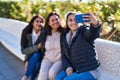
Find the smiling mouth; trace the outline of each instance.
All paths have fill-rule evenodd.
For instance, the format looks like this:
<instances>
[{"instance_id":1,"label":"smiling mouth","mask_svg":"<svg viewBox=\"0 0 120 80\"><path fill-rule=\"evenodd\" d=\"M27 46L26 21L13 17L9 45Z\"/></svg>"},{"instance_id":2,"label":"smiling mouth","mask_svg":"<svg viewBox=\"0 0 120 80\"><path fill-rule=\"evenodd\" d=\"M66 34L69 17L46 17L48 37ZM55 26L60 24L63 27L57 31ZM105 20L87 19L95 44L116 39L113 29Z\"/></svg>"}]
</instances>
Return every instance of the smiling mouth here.
<instances>
[{"instance_id":1,"label":"smiling mouth","mask_svg":"<svg viewBox=\"0 0 120 80\"><path fill-rule=\"evenodd\" d=\"M74 24L70 26L75 27L77 26Z\"/></svg>"},{"instance_id":2,"label":"smiling mouth","mask_svg":"<svg viewBox=\"0 0 120 80\"><path fill-rule=\"evenodd\" d=\"M58 26L60 24L56 24L53 26Z\"/></svg>"}]
</instances>

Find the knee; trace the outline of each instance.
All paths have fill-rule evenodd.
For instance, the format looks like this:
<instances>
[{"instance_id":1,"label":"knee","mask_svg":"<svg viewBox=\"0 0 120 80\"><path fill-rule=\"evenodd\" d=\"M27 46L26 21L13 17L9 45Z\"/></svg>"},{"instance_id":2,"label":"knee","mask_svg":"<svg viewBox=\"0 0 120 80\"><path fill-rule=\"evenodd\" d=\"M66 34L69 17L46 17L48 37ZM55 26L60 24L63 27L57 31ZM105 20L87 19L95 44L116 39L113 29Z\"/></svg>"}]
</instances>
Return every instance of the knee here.
<instances>
[{"instance_id":1,"label":"knee","mask_svg":"<svg viewBox=\"0 0 120 80\"><path fill-rule=\"evenodd\" d=\"M43 70L40 70L38 76L38 80L43 80L41 79L47 78L47 76L48 72Z\"/></svg>"},{"instance_id":2,"label":"knee","mask_svg":"<svg viewBox=\"0 0 120 80\"><path fill-rule=\"evenodd\" d=\"M37 62L35 67L37 71L39 71L41 64L40 62Z\"/></svg>"},{"instance_id":3,"label":"knee","mask_svg":"<svg viewBox=\"0 0 120 80\"><path fill-rule=\"evenodd\" d=\"M48 74L50 80L54 80L56 76L56 72L54 70L50 70L49 72L49 76Z\"/></svg>"},{"instance_id":4,"label":"knee","mask_svg":"<svg viewBox=\"0 0 120 80\"><path fill-rule=\"evenodd\" d=\"M39 54L41 53L35 52L37 53L33 53L32 57L35 58L39 58L41 56Z\"/></svg>"},{"instance_id":5,"label":"knee","mask_svg":"<svg viewBox=\"0 0 120 80\"><path fill-rule=\"evenodd\" d=\"M42 75L47 74L48 74L48 71L45 69L40 69L39 73L40 71L40 74L44 74Z\"/></svg>"},{"instance_id":6,"label":"knee","mask_svg":"<svg viewBox=\"0 0 120 80\"><path fill-rule=\"evenodd\" d=\"M55 78L55 80L63 80L67 75L65 71L62 71L58 74L57 75Z\"/></svg>"}]
</instances>

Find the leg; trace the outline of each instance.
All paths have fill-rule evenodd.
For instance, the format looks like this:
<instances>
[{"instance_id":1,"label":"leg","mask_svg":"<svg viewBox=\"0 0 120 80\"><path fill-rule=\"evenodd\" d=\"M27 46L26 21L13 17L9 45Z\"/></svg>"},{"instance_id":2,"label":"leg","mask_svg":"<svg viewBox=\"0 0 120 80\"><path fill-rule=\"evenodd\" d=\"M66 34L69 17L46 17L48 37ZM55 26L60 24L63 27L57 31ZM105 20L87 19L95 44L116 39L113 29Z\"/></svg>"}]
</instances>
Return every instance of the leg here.
<instances>
[{"instance_id":1,"label":"leg","mask_svg":"<svg viewBox=\"0 0 120 80\"><path fill-rule=\"evenodd\" d=\"M37 53L34 53L30 59L29 58L27 69L25 75L29 77L31 75L36 64L40 59L40 53L36 52Z\"/></svg>"},{"instance_id":2,"label":"leg","mask_svg":"<svg viewBox=\"0 0 120 80\"><path fill-rule=\"evenodd\" d=\"M70 75L63 79L66 80L95 80L95 79L90 72L84 72L77 74L78 73L74 73Z\"/></svg>"},{"instance_id":3,"label":"leg","mask_svg":"<svg viewBox=\"0 0 120 80\"><path fill-rule=\"evenodd\" d=\"M52 66L49 71L49 80L55 80L56 75L59 73L62 67L62 65L61 61L56 61L58 62L55 62Z\"/></svg>"},{"instance_id":4,"label":"leg","mask_svg":"<svg viewBox=\"0 0 120 80\"><path fill-rule=\"evenodd\" d=\"M36 80L48 80L48 74L49 70L53 63L51 62L47 59L43 59L41 65L40 71L38 77L38 79Z\"/></svg>"},{"instance_id":5,"label":"leg","mask_svg":"<svg viewBox=\"0 0 120 80\"><path fill-rule=\"evenodd\" d=\"M65 71L63 70L56 76L55 80L63 80L67 75Z\"/></svg>"},{"instance_id":6,"label":"leg","mask_svg":"<svg viewBox=\"0 0 120 80\"><path fill-rule=\"evenodd\" d=\"M28 64L28 61L26 61L25 64L25 72L26 72Z\"/></svg>"},{"instance_id":7,"label":"leg","mask_svg":"<svg viewBox=\"0 0 120 80\"><path fill-rule=\"evenodd\" d=\"M38 61L35 66L33 72L32 72L30 80L34 80L38 74L39 72L41 61Z\"/></svg>"},{"instance_id":8,"label":"leg","mask_svg":"<svg viewBox=\"0 0 120 80\"><path fill-rule=\"evenodd\" d=\"M31 58L29 59L28 64L26 69L25 76L22 78L22 80L27 80L27 78L26 77L29 77L32 73L36 64L40 60L41 53L37 52L36 53L33 53L33 55L31 56ZM25 78L24 78L25 77ZM26 79L25 79L26 78Z\"/></svg>"},{"instance_id":9,"label":"leg","mask_svg":"<svg viewBox=\"0 0 120 80\"><path fill-rule=\"evenodd\" d=\"M28 61L26 61L24 65L26 66L24 66L25 68L25 72L26 72L28 64ZM28 80L28 77L25 75L24 75L21 80Z\"/></svg>"}]
</instances>

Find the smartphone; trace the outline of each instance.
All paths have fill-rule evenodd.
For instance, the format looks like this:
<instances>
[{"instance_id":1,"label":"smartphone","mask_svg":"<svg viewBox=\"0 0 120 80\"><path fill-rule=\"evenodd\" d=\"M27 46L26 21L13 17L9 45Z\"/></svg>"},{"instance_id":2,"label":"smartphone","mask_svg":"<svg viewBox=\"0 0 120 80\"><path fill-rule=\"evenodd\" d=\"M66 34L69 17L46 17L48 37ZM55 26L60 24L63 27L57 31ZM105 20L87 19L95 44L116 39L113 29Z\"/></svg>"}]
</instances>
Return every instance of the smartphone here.
<instances>
[{"instance_id":1,"label":"smartphone","mask_svg":"<svg viewBox=\"0 0 120 80\"><path fill-rule=\"evenodd\" d=\"M88 21L90 20L84 19L85 15L86 17L90 15L91 14L86 13L88 14L79 14L75 15L75 19L76 23L90 22Z\"/></svg>"}]
</instances>

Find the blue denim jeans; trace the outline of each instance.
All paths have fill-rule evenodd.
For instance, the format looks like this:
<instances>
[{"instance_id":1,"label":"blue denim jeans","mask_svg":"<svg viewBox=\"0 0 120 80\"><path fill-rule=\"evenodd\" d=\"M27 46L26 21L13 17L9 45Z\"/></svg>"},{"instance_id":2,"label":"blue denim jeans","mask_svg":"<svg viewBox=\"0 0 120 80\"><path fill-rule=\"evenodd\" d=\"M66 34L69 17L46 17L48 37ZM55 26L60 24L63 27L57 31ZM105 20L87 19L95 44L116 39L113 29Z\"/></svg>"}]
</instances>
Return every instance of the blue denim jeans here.
<instances>
[{"instance_id":1,"label":"blue denim jeans","mask_svg":"<svg viewBox=\"0 0 120 80\"><path fill-rule=\"evenodd\" d=\"M27 69L25 73L26 76L31 78L30 79L30 80L34 80L37 75L39 71L41 62L40 57L41 59L41 53L40 52L37 52L33 53L33 54L28 61L28 64Z\"/></svg>"},{"instance_id":2,"label":"blue denim jeans","mask_svg":"<svg viewBox=\"0 0 120 80\"><path fill-rule=\"evenodd\" d=\"M90 72L86 72L78 73L74 73L68 76L67 75L65 71L61 71L57 76L55 79L56 80L95 80L95 79Z\"/></svg>"},{"instance_id":3,"label":"blue denim jeans","mask_svg":"<svg viewBox=\"0 0 120 80\"><path fill-rule=\"evenodd\" d=\"M65 71L63 70L56 76L55 80L63 80L67 75Z\"/></svg>"}]
</instances>

